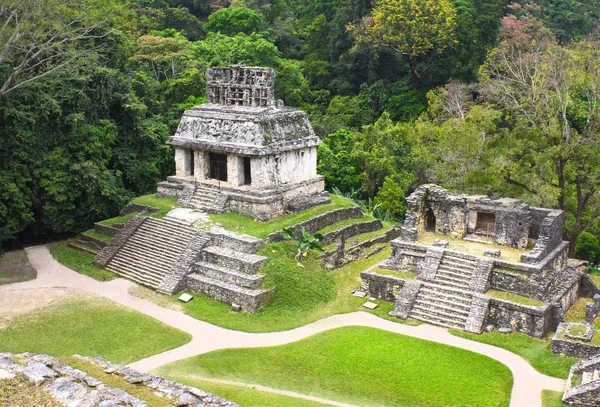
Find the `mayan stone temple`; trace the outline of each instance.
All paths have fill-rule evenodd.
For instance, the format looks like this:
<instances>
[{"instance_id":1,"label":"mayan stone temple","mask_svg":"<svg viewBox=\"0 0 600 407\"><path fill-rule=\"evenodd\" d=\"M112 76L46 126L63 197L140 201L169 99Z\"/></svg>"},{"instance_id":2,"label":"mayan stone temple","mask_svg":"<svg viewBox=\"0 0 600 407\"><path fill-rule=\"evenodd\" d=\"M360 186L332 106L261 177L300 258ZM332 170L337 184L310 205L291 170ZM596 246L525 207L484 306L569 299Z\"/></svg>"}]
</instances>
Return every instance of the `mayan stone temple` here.
<instances>
[{"instance_id":1,"label":"mayan stone temple","mask_svg":"<svg viewBox=\"0 0 600 407\"><path fill-rule=\"evenodd\" d=\"M582 289L584 273L579 272L576 265L567 259L568 242L562 241L563 211L531 207L515 199L492 199L485 196L454 195L437 185L422 185L407 199L408 207L405 223L398 238L392 241L392 254L378 272L370 271L362 273L362 289L374 297L395 302L395 307L391 314L399 318L413 318L438 325L479 333L488 326L523 332L536 337L544 336L561 322L564 314L577 298ZM511 301L505 294L517 295L526 302ZM527 302L537 303L537 306L523 305ZM401 271L386 274L386 269Z\"/></svg>"},{"instance_id":2,"label":"mayan stone temple","mask_svg":"<svg viewBox=\"0 0 600 407\"><path fill-rule=\"evenodd\" d=\"M239 65L230 67L209 69L207 73L207 103L193 108L184 113L176 133L168 142L175 148L176 175L158 184L158 196L177 196L181 206L215 212L229 210L261 220L270 220L281 216L288 210L298 210L314 204L314 200L323 199L324 178L316 174L317 147L320 143L311 126L305 113L295 108L284 107L282 101L276 101L274 95L274 69L249 67Z\"/></svg>"},{"instance_id":3,"label":"mayan stone temple","mask_svg":"<svg viewBox=\"0 0 600 407\"><path fill-rule=\"evenodd\" d=\"M207 73L207 103L193 108L184 113L176 133L168 142L175 148L176 174L157 184L157 197L176 197L179 206L162 218L147 216L152 209L128 206L132 212L143 212L126 223L94 259L97 264L127 278L166 294L172 294L187 288L233 305L239 310L255 312L264 306L275 290L261 287L265 276L259 272L268 259L254 253L265 243L261 239L246 235L240 235L221 229L203 227L201 221L206 218L206 212L236 212L262 221L331 201L324 189L324 177L316 175L316 154L319 141L303 111L286 107L274 98L274 70L270 68L238 66L209 69Z\"/></svg>"}]
</instances>

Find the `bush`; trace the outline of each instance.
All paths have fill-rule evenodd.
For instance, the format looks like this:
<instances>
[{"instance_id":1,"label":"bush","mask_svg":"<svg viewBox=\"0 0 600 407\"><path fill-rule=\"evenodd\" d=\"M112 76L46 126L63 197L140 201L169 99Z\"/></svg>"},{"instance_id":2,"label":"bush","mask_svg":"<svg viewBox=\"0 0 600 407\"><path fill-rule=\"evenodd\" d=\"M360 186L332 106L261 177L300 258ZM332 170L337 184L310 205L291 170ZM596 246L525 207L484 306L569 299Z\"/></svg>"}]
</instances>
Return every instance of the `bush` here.
<instances>
[{"instance_id":1,"label":"bush","mask_svg":"<svg viewBox=\"0 0 600 407\"><path fill-rule=\"evenodd\" d=\"M576 257L580 259L589 261L594 264L600 263L600 241L597 236L591 233L587 232L583 232L578 235L577 243L575 249L575 253Z\"/></svg>"}]
</instances>

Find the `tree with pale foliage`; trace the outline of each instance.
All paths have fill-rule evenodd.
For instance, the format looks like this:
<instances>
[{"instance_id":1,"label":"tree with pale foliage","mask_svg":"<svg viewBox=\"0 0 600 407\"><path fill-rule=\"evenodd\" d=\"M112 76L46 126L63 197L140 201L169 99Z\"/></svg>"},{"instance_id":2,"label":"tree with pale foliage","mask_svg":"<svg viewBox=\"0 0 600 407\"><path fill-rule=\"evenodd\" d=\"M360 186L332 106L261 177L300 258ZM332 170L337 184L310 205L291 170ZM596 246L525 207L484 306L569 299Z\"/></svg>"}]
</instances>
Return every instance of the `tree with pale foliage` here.
<instances>
[{"instance_id":1,"label":"tree with pale foliage","mask_svg":"<svg viewBox=\"0 0 600 407\"><path fill-rule=\"evenodd\" d=\"M79 0L75 2L64 2L60 0L3 0L0 4L0 96L4 96L28 83L39 79L66 68L76 60L93 53L103 46L103 41L111 32L111 16L118 14L118 5L112 1L99 2L92 0Z\"/></svg>"},{"instance_id":2,"label":"tree with pale foliage","mask_svg":"<svg viewBox=\"0 0 600 407\"><path fill-rule=\"evenodd\" d=\"M349 25L348 29L352 31L359 42L375 47L384 47L392 50L408 63L414 79L415 88L419 87L422 78L430 66L432 61L455 42L456 10L450 0L377 0L370 16L365 17L359 25Z\"/></svg>"}]
</instances>

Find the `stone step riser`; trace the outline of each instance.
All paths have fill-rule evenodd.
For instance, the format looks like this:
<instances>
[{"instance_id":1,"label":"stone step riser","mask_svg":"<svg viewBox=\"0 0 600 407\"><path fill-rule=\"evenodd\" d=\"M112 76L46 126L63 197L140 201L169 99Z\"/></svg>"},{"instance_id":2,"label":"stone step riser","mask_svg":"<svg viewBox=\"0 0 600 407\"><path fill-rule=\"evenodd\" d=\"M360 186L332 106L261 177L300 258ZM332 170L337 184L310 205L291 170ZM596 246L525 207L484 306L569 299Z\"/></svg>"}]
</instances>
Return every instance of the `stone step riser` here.
<instances>
[{"instance_id":1,"label":"stone step riser","mask_svg":"<svg viewBox=\"0 0 600 407\"><path fill-rule=\"evenodd\" d=\"M435 283L446 288L464 289L468 288L468 284L466 287L464 283L458 283L441 279L440 280L436 279Z\"/></svg>"},{"instance_id":2,"label":"stone step riser","mask_svg":"<svg viewBox=\"0 0 600 407\"><path fill-rule=\"evenodd\" d=\"M247 288L254 289L258 288L264 280L264 276L258 276L255 278L251 278L251 274L245 277L239 273L227 273L226 271L217 269L208 264L197 264L194 269L195 272L210 278Z\"/></svg>"},{"instance_id":3,"label":"stone step riser","mask_svg":"<svg viewBox=\"0 0 600 407\"><path fill-rule=\"evenodd\" d=\"M248 274L256 274L260 268L267 261L253 262L246 262L244 258L234 257L232 254L224 252L216 252L205 249L201 255L201 260L210 263L236 271Z\"/></svg>"},{"instance_id":4,"label":"stone step riser","mask_svg":"<svg viewBox=\"0 0 600 407\"><path fill-rule=\"evenodd\" d=\"M192 274L187 277L187 285L193 290L205 294L210 297L229 304L236 303L242 305L244 311L255 312L264 306L274 291L272 290L249 289L241 288L237 286L196 274Z\"/></svg>"},{"instance_id":5,"label":"stone step riser","mask_svg":"<svg viewBox=\"0 0 600 407\"><path fill-rule=\"evenodd\" d=\"M132 238L128 241L128 246L137 246L141 248L149 249L154 251L170 253L178 253L186 247L188 242L178 242L177 244L160 239L159 242L151 238L143 237L138 237Z\"/></svg>"},{"instance_id":6,"label":"stone step riser","mask_svg":"<svg viewBox=\"0 0 600 407\"><path fill-rule=\"evenodd\" d=\"M451 285L455 285L459 288L468 288L470 283L470 280L462 279L458 279L454 277L443 275L437 275L435 281L438 284L447 285L447 284Z\"/></svg>"},{"instance_id":7,"label":"stone step riser","mask_svg":"<svg viewBox=\"0 0 600 407\"><path fill-rule=\"evenodd\" d=\"M156 288L163 279L143 274L118 268L111 268L113 267L107 269L112 271L121 276L150 287Z\"/></svg>"},{"instance_id":8,"label":"stone step riser","mask_svg":"<svg viewBox=\"0 0 600 407\"><path fill-rule=\"evenodd\" d=\"M438 296L456 299L456 300L461 302L465 301L470 302L472 299L472 294L465 293L453 291L445 287L439 286L433 287L423 286L420 292L429 296L434 296L432 297Z\"/></svg>"},{"instance_id":9,"label":"stone step riser","mask_svg":"<svg viewBox=\"0 0 600 407\"><path fill-rule=\"evenodd\" d=\"M438 270L441 270L446 271L450 273L454 273L460 275L470 276L474 273L474 269L467 269L450 266L444 264L440 264Z\"/></svg>"},{"instance_id":10,"label":"stone step riser","mask_svg":"<svg viewBox=\"0 0 600 407\"><path fill-rule=\"evenodd\" d=\"M447 298L438 298L432 297L425 295L420 294L417 296L417 300L421 303L431 304L434 308L438 306L445 307L451 309L456 309L468 313L470 309L470 303L464 302L457 302Z\"/></svg>"},{"instance_id":11,"label":"stone step riser","mask_svg":"<svg viewBox=\"0 0 600 407\"><path fill-rule=\"evenodd\" d=\"M434 325L438 325L449 328L453 328L464 329L464 322L460 321L456 321L443 319L427 314L416 313L412 314L411 312L411 317Z\"/></svg>"},{"instance_id":12,"label":"stone step riser","mask_svg":"<svg viewBox=\"0 0 600 407\"><path fill-rule=\"evenodd\" d=\"M445 317L450 319L455 318L466 319L469 313L468 310L452 307L442 306L419 300L419 297L417 297L413 309L417 309L437 315Z\"/></svg>"},{"instance_id":13,"label":"stone step riser","mask_svg":"<svg viewBox=\"0 0 600 407\"><path fill-rule=\"evenodd\" d=\"M169 263L176 260L179 256L179 253L173 252L168 252L152 250L152 247L132 245L120 249L119 253L127 255L128 260L135 261L140 263L149 264L153 263L158 264Z\"/></svg>"},{"instance_id":14,"label":"stone step riser","mask_svg":"<svg viewBox=\"0 0 600 407\"><path fill-rule=\"evenodd\" d=\"M473 270L476 266L477 265L473 262L474 263L469 262L457 261L453 259L442 258L441 263L442 265L459 269L469 270Z\"/></svg>"},{"instance_id":15,"label":"stone step riser","mask_svg":"<svg viewBox=\"0 0 600 407\"><path fill-rule=\"evenodd\" d=\"M167 238L179 240L186 239L194 236L194 232L187 227L171 227L167 228L163 227L154 227L156 226L149 227L145 227L143 226L138 229L138 233L140 232L149 234L154 235L158 235L163 236Z\"/></svg>"},{"instance_id":16,"label":"stone step riser","mask_svg":"<svg viewBox=\"0 0 600 407\"><path fill-rule=\"evenodd\" d=\"M167 274L168 270L156 268L146 265L140 265L128 263L120 262L115 262L110 265L111 269L112 268L118 269L120 273L133 273L142 275L146 275L150 278L155 278L161 280Z\"/></svg>"}]
</instances>

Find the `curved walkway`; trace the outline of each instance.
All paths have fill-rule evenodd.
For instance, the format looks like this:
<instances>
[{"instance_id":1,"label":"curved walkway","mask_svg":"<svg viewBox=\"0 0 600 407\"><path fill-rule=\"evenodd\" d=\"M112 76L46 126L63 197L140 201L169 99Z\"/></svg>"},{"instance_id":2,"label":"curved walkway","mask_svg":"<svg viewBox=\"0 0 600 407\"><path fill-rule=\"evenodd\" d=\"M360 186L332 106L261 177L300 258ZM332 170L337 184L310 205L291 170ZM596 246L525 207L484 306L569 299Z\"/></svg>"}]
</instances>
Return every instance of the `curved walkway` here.
<instances>
[{"instance_id":1,"label":"curved walkway","mask_svg":"<svg viewBox=\"0 0 600 407\"><path fill-rule=\"evenodd\" d=\"M366 326L466 349L490 357L504 364L511 370L514 379L510 407L532 407L541 406L541 389L564 391L564 380L543 375L537 372L522 358L506 350L489 345L453 336L446 329L426 324L410 326L389 321L365 312L355 312L347 314L334 315L298 328L287 331L271 333L248 333L226 329L195 319L180 312L163 308L151 302L130 295L127 290L135 284L125 279L118 279L107 282L100 282L71 270L56 261L44 245L26 249L31 263L38 272L38 278L34 280L0 287L0 293L13 290L48 287L74 287L105 297L159 320L166 324L191 334L193 339L188 343L178 348L132 363L131 367L145 372L170 362L224 348L259 347L279 345L296 341L324 331L344 326Z\"/></svg>"}]
</instances>

